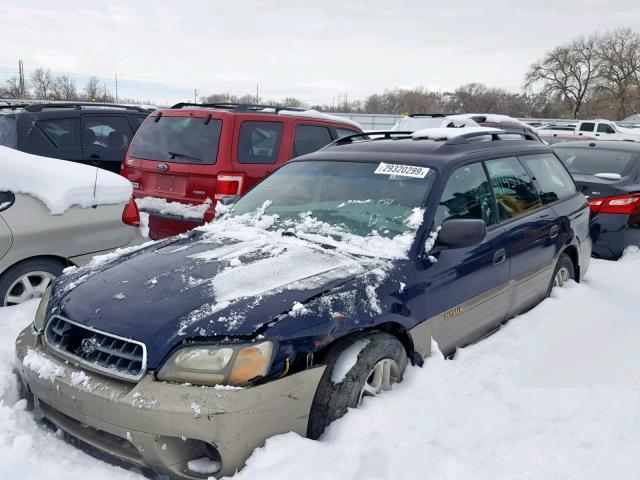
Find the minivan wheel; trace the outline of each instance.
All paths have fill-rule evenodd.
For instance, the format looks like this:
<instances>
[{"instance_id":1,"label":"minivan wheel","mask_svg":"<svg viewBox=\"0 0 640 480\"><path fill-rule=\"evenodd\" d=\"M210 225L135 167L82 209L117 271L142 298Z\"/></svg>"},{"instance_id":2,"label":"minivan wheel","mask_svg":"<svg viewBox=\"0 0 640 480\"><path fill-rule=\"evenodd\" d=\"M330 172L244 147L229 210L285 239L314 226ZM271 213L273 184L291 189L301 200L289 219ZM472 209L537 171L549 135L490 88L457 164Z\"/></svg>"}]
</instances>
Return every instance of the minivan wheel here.
<instances>
[{"instance_id":1,"label":"minivan wheel","mask_svg":"<svg viewBox=\"0 0 640 480\"><path fill-rule=\"evenodd\" d=\"M573 263L571 259L568 255L563 253L559 258L554 271L551 283L548 290L547 295L550 294L553 287L562 287L570 280L575 280L575 271Z\"/></svg>"},{"instance_id":2,"label":"minivan wheel","mask_svg":"<svg viewBox=\"0 0 640 480\"><path fill-rule=\"evenodd\" d=\"M46 289L54 279L61 275L65 265L63 262L51 259L36 259L25 261L17 264L8 269L0 277L0 302L2 306L11 306L20 304L32 299L41 297Z\"/></svg>"},{"instance_id":3,"label":"minivan wheel","mask_svg":"<svg viewBox=\"0 0 640 480\"><path fill-rule=\"evenodd\" d=\"M376 396L392 388L393 384L400 382L407 364L407 356L404 346L395 336L382 332L377 332L355 336L339 343L326 354L325 361L327 366L319 384L310 412L307 436L316 440L331 422L343 416L349 408L356 408L370 397ZM354 364L337 384L333 382L332 375L342 353L358 341L363 345Z\"/></svg>"}]
</instances>

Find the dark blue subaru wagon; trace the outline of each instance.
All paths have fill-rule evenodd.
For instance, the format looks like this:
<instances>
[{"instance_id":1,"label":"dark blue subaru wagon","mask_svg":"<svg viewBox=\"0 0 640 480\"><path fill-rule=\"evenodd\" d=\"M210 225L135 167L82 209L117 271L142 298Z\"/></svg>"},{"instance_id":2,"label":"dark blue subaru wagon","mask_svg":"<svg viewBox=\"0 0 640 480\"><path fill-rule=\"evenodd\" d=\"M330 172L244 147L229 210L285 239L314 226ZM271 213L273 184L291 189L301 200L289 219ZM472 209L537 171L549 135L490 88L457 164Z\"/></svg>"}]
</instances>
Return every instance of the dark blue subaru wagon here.
<instances>
[{"instance_id":1,"label":"dark blue subaru wagon","mask_svg":"<svg viewBox=\"0 0 640 480\"><path fill-rule=\"evenodd\" d=\"M233 473L271 435L292 431L317 439L330 422L401 380L407 363L421 365L430 352L433 338L446 356L497 329L508 319L542 301L553 287L584 276L591 254L588 204L553 151L530 134L480 128L385 133L373 138L349 136L318 152L291 161L253 188L213 222L194 231L117 256L103 257L64 275L43 298L34 321L17 339L18 367L24 391L44 417L70 435L124 461L175 477L196 479Z\"/></svg>"}]
</instances>

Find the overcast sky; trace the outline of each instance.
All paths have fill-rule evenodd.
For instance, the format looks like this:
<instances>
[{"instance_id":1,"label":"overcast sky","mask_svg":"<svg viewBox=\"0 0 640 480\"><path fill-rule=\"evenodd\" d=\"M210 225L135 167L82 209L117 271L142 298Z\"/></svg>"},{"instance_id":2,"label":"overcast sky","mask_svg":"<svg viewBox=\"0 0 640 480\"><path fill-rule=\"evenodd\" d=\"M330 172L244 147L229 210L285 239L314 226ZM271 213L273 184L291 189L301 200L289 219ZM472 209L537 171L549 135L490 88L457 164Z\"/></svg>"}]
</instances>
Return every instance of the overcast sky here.
<instances>
[{"instance_id":1,"label":"overcast sky","mask_svg":"<svg viewBox=\"0 0 640 480\"><path fill-rule=\"evenodd\" d=\"M23 60L28 73L38 66L48 66L56 73L71 73L82 83L83 75L96 75L113 84L113 73L118 72L121 95L168 103L193 97L193 88L203 95L219 92L254 93L258 83L261 97L274 98L294 96L311 103L331 103L336 94L345 93L353 100L387 88L422 86L435 90L450 90L472 81L519 90L527 67L547 50L578 35L625 26L640 27L640 0L455 0L377 1L356 2L325 0L317 1L208 0L97 2L62 0L0 0L0 81L16 73L18 58Z\"/></svg>"}]
</instances>

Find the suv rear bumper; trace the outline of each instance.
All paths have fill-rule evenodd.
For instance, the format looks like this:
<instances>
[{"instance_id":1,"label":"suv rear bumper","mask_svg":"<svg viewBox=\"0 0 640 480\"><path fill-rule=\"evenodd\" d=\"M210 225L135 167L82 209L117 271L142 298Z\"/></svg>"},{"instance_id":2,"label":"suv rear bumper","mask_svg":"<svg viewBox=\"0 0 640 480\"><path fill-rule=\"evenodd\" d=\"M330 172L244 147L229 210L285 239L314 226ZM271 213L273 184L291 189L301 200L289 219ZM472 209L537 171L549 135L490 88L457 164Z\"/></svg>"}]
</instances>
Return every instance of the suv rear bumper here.
<instances>
[{"instance_id":1,"label":"suv rear bumper","mask_svg":"<svg viewBox=\"0 0 640 480\"><path fill-rule=\"evenodd\" d=\"M136 384L117 380L83 370L56 357L29 325L19 336L16 342L18 372L27 395L33 395L35 404L49 421L76 438L122 461L175 477L201 479L209 476L187 470L188 461L205 456L221 461L222 467L216 475L231 475L242 466L255 448L262 446L269 436L292 431L305 436L310 408L325 366L314 368L251 388L207 387L174 384L155 381L152 372ZM44 362L58 373L52 377L25 365L24 358L29 350L34 350L40 364Z\"/></svg>"}]
</instances>

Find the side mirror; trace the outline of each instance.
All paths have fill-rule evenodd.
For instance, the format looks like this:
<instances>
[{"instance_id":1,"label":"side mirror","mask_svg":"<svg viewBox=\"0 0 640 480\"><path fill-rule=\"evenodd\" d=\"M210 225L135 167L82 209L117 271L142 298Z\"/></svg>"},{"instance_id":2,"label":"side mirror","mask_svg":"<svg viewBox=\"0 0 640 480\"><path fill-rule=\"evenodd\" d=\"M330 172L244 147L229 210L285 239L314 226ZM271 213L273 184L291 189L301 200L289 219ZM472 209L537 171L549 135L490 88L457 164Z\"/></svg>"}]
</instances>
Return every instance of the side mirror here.
<instances>
[{"instance_id":1,"label":"side mirror","mask_svg":"<svg viewBox=\"0 0 640 480\"><path fill-rule=\"evenodd\" d=\"M452 219L444 221L442 225L435 244L451 248L462 248L477 245L483 242L487 236L485 220L475 219Z\"/></svg>"}]
</instances>

